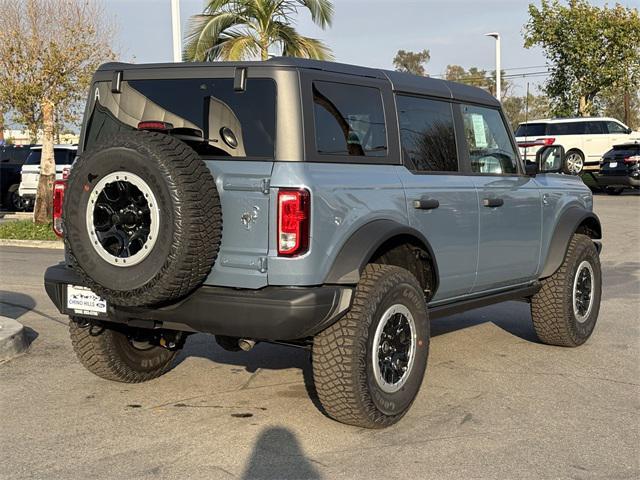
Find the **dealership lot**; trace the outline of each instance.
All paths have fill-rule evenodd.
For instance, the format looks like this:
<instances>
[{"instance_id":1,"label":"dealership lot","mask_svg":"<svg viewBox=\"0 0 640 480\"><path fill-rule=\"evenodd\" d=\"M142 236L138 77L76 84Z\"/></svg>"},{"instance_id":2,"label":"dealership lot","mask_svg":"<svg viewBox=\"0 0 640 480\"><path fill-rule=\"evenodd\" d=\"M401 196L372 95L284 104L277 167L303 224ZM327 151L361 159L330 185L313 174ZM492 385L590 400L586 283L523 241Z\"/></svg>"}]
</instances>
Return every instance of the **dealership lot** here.
<instances>
[{"instance_id":1,"label":"dealership lot","mask_svg":"<svg viewBox=\"0 0 640 480\"><path fill-rule=\"evenodd\" d=\"M62 251L0 247L0 314L18 319L26 326L33 341L29 352L0 366L0 478L218 478L467 478L638 478L640 474L640 235L640 195L628 194L618 197L596 196L595 203L605 234L602 258L604 282L603 301L598 327L586 346L576 349L549 347L536 342L527 306L516 301L434 321L428 372L418 399L403 421L388 430L372 431L350 427L328 420L318 409L311 387L311 371L307 352L263 343L248 353L225 353L210 336L192 335L172 372L147 384L116 384L93 376L76 361L67 335L67 318L57 312L42 289L43 268L62 259Z\"/></svg>"}]
</instances>

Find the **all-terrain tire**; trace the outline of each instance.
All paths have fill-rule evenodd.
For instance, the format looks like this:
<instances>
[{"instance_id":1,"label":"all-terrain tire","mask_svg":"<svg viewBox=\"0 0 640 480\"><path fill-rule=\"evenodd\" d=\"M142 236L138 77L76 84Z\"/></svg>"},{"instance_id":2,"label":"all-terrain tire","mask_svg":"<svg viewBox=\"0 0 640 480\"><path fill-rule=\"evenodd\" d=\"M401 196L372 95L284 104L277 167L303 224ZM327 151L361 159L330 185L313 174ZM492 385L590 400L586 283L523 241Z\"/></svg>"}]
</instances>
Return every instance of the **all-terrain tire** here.
<instances>
[{"instance_id":1,"label":"all-terrain tire","mask_svg":"<svg viewBox=\"0 0 640 480\"><path fill-rule=\"evenodd\" d=\"M605 191L608 195L613 195L615 196L620 195L623 193L624 189L623 187L607 187L606 186Z\"/></svg>"},{"instance_id":2,"label":"all-terrain tire","mask_svg":"<svg viewBox=\"0 0 640 480\"><path fill-rule=\"evenodd\" d=\"M429 344L429 325L427 309L423 291L415 277L410 272L397 266L370 264L365 269L357 286L350 311L342 318L315 337L312 352L313 374L315 386L321 404L328 416L342 423L369 428L383 428L398 422L409 409L420 389L427 363ZM397 304L406 307L414 319L416 328L414 340L416 346L413 363L407 371L405 382L399 390L391 393L382 389L374 376L373 355L373 345L377 328L385 313Z\"/></svg>"},{"instance_id":3,"label":"all-terrain tire","mask_svg":"<svg viewBox=\"0 0 640 480\"><path fill-rule=\"evenodd\" d=\"M139 383L159 377L169 370L178 350L169 350L159 346L151 346L145 349L136 348L129 339L125 332L108 328L103 325L96 324L73 318L69 322L71 342L76 355L85 368L96 375L109 380L127 383Z\"/></svg>"},{"instance_id":4,"label":"all-terrain tire","mask_svg":"<svg viewBox=\"0 0 640 480\"><path fill-rule=\"evenodd\" d=\"M141 131L134 131L111 137L83 154L73 167L69 176L63 211L65 245L71 265L82 277L84 284L112 304L126 306L145 306L170 303L186 296L202 284L210 272L217 256L222 236L222 215L219 196L211 173L201 158L186 144L170 135ZM109 179L119 172L136 176L144 182L156 201L158 233L146 257L137 263L125 266L122 258L101 252L90 222L90 204L101 199L91 196L94 189L98 192L101 179Z\"/></svg>"},{"instance_id":5,"label":"all-terrain tire","mask_svg":"<svg viewBox=\"0 0 640 480\"><path fill-rule=\"evenodd\" d=\"M571 239L562 264L554 274L542 281L542 286L538 293L532 297L531 308L534 329L541 342L551 345L574 347L581 345L589 338L592 333L596 323L599 311L601 296L601 268L598 254L593 242L588 236L581 234L574 234ZM593 273L593 279L590 300L590 307L585 318L579 320L574 303L574 285L576 281L576 277L585 267L585 261L590 265Z\"/></svg>"}]
</instances>

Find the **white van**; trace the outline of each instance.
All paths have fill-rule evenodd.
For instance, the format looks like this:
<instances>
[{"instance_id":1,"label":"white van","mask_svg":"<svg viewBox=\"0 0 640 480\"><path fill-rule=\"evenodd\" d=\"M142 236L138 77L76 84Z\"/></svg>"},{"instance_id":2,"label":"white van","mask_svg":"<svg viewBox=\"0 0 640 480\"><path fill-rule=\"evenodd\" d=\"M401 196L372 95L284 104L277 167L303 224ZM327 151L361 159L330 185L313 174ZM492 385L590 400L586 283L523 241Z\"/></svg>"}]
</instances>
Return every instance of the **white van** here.
<instances>
[{"instance_id":1,"label":"white van","mask_svg":"<svg viewBox=\"0 0 640 480\"><path fill-rule=\"evenodd\" d=\"M531 121L519 124L515 134L522 158L533 162L537 151L540 147L547 145L562 145L567 153L567 162L572 167L573 173L579 174L583 171L598 171L601 158L613 145L635 140L640 140L640 132L634 131L616 119L604 117L580 117L576 118L548 119Z\"/></svg>"},{"instance_id":2,"label":"white van","mask_svg":"<svg viewBox=\"0 0 640 480\"><path fill-rule=\"evenodd\" d=\"M35 200L39 178L42 146L31 147L31 151L21 169L21 181L18 192L25 202L27 206L32 206ZM56 167L56 180L61 180L65 168L69 168L73 162L75 158L77 150L77 146L73 145L54 145L54 156Z\"/></svg>"}]
</instances>

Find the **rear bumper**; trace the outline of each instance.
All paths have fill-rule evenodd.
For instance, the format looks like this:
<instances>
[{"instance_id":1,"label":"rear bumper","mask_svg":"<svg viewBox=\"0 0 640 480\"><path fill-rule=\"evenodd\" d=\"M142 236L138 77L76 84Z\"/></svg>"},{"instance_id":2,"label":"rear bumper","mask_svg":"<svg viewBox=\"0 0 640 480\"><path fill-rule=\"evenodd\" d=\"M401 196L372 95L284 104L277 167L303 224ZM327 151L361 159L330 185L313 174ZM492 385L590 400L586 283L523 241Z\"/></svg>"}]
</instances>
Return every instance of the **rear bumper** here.
<instances>
[{"instance_id":1,"label":"rear bumper","mask_svg":"<svg viewBox=\"0 0 640 480\"><path fill-rule=\"evenodd\" d=\"M616 185L623 186L631 186L636 187L640 186L640 178L634 178L630 176L626 175L605 175L601 174L596 177L599 186L612 186Z\"/></svg>"},{"instance_id":2,"label":"rear bumper","mask_svg":"<svg viewBox=\"0 0 640 480\"><path fill-rule=\"evenodd\" d=\"M189 296L175 304L159 307L125 307L108 305L106 314L95 317L102 320L146 328L163 328L265 340L296 340L314 335L333 323L348 311L353 294L353 287L325 285L316 287L267 287L257 290L202 286ZM66 307L66 284L83 286L81 278L72 270L63 264L47 268L44 280L47 293L60 312L69 315L76 315Z\"/></svg>"}]
</instances>

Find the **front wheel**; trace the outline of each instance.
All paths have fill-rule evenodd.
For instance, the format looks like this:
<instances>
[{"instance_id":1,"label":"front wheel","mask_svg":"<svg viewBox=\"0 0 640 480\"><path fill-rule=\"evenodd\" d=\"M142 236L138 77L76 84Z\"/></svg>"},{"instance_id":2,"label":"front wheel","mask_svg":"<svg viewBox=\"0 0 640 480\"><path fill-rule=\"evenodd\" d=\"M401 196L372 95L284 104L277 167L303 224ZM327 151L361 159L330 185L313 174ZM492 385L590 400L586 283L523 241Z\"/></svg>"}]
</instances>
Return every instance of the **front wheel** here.
<instances>
[{"instance_id":1,"label":"front wheel","mask_svg":"<svg viewBox=\"0 0 640 480\"><path fill-rule=\"evenodd\" d=\"M396 423L407 412L420 389L427 363L429 344L429 322L424 294L417 280L410 272L397 266L370 264L365 269L356 290L351 310L342 318L314 338L312 354L314 383L322 406L330 417L343 423L369 428L382 428Z\"/></svg>"},{"instance_id":2,"label":"front wheel","mask_svg":"<svg viewBox=\"0 0 640 480\"><path fill-rule=\"evenodd\" d=\"M608 195L619 195L623 193L624 189L623 187L607 187L606 186L605 191Z\"/></svg>"},{"instance_id":3,"label":"front wheel","mask_svg":"<svg viewBox=\"0 0 640 480\"><path fill-rule=\"evenodd\" d=\"M544 343L552 345L575 347L583 344L593 332L598 316L601 297L601 268L598 254L592 240L587 235L575 234L571 239L562 265L553 275L543 280L541 289L531 300L531 310L534 328L540 340Z\"/></svg>"}]
</instances>

